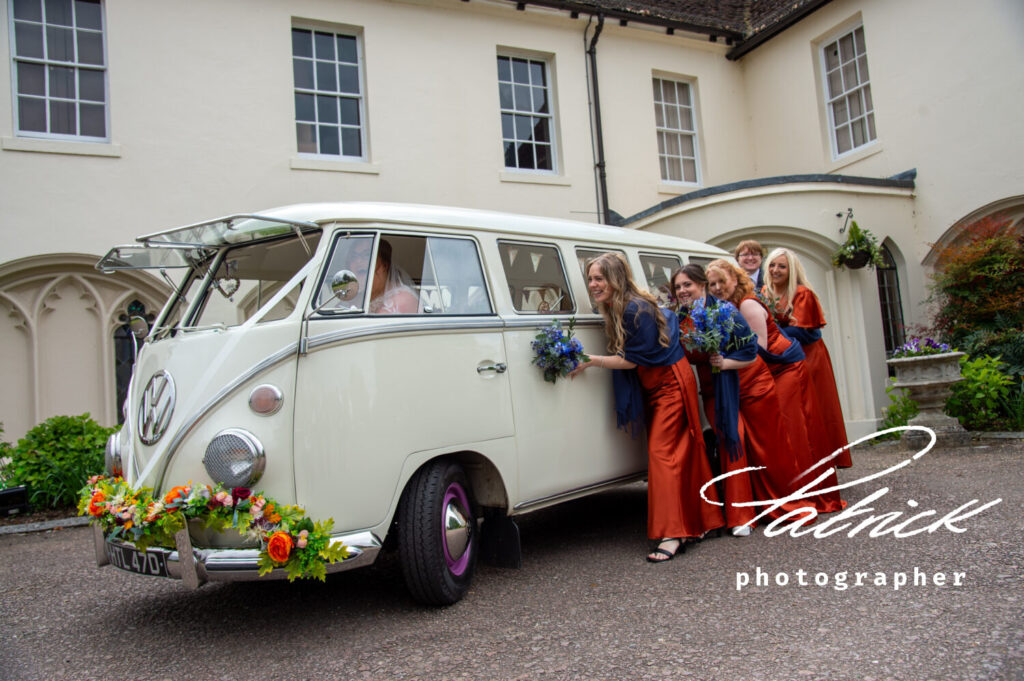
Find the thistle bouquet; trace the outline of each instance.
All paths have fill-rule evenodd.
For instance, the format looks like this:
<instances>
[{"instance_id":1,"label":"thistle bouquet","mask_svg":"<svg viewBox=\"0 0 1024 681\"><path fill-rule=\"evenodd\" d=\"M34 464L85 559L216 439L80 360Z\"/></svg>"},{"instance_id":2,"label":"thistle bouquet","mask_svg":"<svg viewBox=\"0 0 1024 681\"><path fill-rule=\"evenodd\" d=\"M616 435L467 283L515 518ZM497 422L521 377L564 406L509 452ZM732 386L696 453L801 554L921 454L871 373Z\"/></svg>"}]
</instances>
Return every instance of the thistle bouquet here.
<instances>
[{"instance_id":1,"label":"thistle bouquet","mask_svg":"<svg viewBox=\"0 0 1024 681\"><path fill-rule=\"evenodd\" d=\"M543 369L544 381L555 383L558 377L565 377L582 363L590 360L583 351L583 347L579 340L573 337L575 318L570 317L567 330L562 330L559 320L555 320L548 326L542 328L540 332L531 343L535 356L531 363Z\"/></svg>"},{"instance_id":2,"label":"thistle bouquet","mask_svg":"<svg viewBox=\"0 0 1024 681\"><path fill-rule=\"evenodd\" d=\"M730 302L716 301L709 305L703 299L695 302L690 308L689 317L692 322L692 329L684 333L682 339L687 350L696 350L710 354L718 354L741 347L749 341L749 337L737 338L735 334L736 322L734 315L736 308ZM718 369L713 367L713 373L718 373Z\"/></svg>"}]
</instances>

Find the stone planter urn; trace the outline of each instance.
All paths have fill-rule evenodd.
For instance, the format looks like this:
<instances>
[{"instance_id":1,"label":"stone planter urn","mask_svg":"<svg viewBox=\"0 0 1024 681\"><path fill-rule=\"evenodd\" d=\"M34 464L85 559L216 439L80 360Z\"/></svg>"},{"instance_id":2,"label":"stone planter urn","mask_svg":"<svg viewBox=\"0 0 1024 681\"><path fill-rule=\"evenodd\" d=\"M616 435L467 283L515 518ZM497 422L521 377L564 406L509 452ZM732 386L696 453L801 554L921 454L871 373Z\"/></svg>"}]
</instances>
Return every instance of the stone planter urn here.
<instances>
[{"instance_id":1,"label":"stone planter urn","mask_svg":"<svg viewBox=\"0 0 1024 681\"><path fill-rule=\"evenodd\" d=\"M945 403L951 392L950 387L961 379L959 359L966 353L954 352L891 359L886 362L896 373L894 387L906 390L910 398L916 402L920 413L909 421L908 425L928 427L936 433L938 444L957 446L968 444L970 436L957 419L944 414ZM915 449L923 448L929 439L926 433L918 431L903 431L902 442L908 447Z\"/></svg>"}]
</instances>

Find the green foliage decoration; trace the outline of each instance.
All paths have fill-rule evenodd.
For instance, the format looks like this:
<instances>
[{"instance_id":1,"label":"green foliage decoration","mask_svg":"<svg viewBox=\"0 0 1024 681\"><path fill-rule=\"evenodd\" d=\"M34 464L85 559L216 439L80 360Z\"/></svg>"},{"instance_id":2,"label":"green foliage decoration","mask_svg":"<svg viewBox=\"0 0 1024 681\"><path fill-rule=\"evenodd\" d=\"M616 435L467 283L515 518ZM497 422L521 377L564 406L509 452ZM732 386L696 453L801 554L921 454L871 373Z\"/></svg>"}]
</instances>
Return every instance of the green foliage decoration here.
<instances>
[{"instance_id":1,"label":"green foliage decoration","mask_svg":"<svg viewBox=\"0 0 1024 681\"><path fill-rule=\"evenodd\" d=\"M219 483L214 486L190 483L173 487L162 496L154 496L152 488L134 489L122 479L96 475L79 491L78 514L91 516L91 522L99 526L107 539L131 543L143 552L151 547L176 548L175 535L190 521L200 521L204 528L220 533L235 529L241 536L259 544L258 575L263 576L279 568L285 569L288 580L303 579L326 580L326 565L349 558L348 548L341 542L332 540L333 519L314 523L301 507L280 503L248 488L238 487L229 491Z\"/></svg>"},{"instance_id":2,"label":"green foliage decoration","mask_svg":"<svg viewBox=\"0 0 1024 681\"><path fill-rule=\"evenodd\" d=\"M102 472L104 465L104 448L109 435L116 431L117 427L107 428L99 425L87 413L77 416L54 416L34 427L13 447L9 446L7 452L11 460L3 470L7 485L23 485L28 488L30 503L36 507L58 508L75 506L81 488L91 476Z\"/></svg>"}]
</instances>

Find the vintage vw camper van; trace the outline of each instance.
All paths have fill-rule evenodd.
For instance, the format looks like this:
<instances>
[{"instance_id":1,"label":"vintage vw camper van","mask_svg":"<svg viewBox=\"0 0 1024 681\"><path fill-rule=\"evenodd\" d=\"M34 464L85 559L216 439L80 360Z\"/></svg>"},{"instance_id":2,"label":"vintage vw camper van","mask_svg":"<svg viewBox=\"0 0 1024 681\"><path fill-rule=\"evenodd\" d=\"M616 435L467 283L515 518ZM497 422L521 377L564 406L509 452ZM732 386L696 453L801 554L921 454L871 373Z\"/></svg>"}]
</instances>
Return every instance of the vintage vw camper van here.
<instances>
[{"instance_id":1,"label":"vintage vw camper van","mask_svg":"<svg viewBox=\"0 0 1024 681\"><path fill-rule=\"evenodd\" d=\"M428 206L368 203L303 204L218 219L139 237L137 245L115 247L96 265L101 271L152 268L175 288L153 325L144 324L121 429L107 442L107 470L121 472L128 484L161 492L188 481L256 488L284 503L301 505L311 517L334 519L334 539L349 548L348 558L328 566L330 572L371 564L385 545L397 549L411 594L424 603L445 604L458 600L467 590L478 556L505 566L519 563L516 515L645 477L645 443L616 429L609 372L588 372L575 381L545 382L530 345L541 326L575 317L577 337L595 352L605 352L604 327L588 296L583 269L586 260L605 251L623 252L643 285L664 296L671 270L694 259L702 263L725 253L706 244L657 234L551 219ZM112 540L96 528L96 562L178 579L193 588L205 581L256 580L258 547L246 546L239 535L192 532L175 549L151 548L143 555L129 543Z\"/></svg>"}]
</instances>

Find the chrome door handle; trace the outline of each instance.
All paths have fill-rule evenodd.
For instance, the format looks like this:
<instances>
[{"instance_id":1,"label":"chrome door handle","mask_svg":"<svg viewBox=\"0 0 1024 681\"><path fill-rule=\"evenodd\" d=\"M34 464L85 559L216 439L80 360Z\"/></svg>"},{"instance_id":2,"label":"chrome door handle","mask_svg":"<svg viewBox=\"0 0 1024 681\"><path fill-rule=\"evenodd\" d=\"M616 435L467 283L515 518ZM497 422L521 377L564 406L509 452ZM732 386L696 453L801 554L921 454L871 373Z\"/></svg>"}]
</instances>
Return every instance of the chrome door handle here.
<instances>
[{"instance_id":1,"label":"chrome door handle","mask_svg":"<svg viewBox=\"0 0 1024 681\"><path fill-rule=\"evenodd\" d=\"M487 371L494 371L497 373L504 373L507 369L507 365L504 363L495 363L497 364L481 365L476 368L478 374Z\"/></svg>"}]
</instances>

